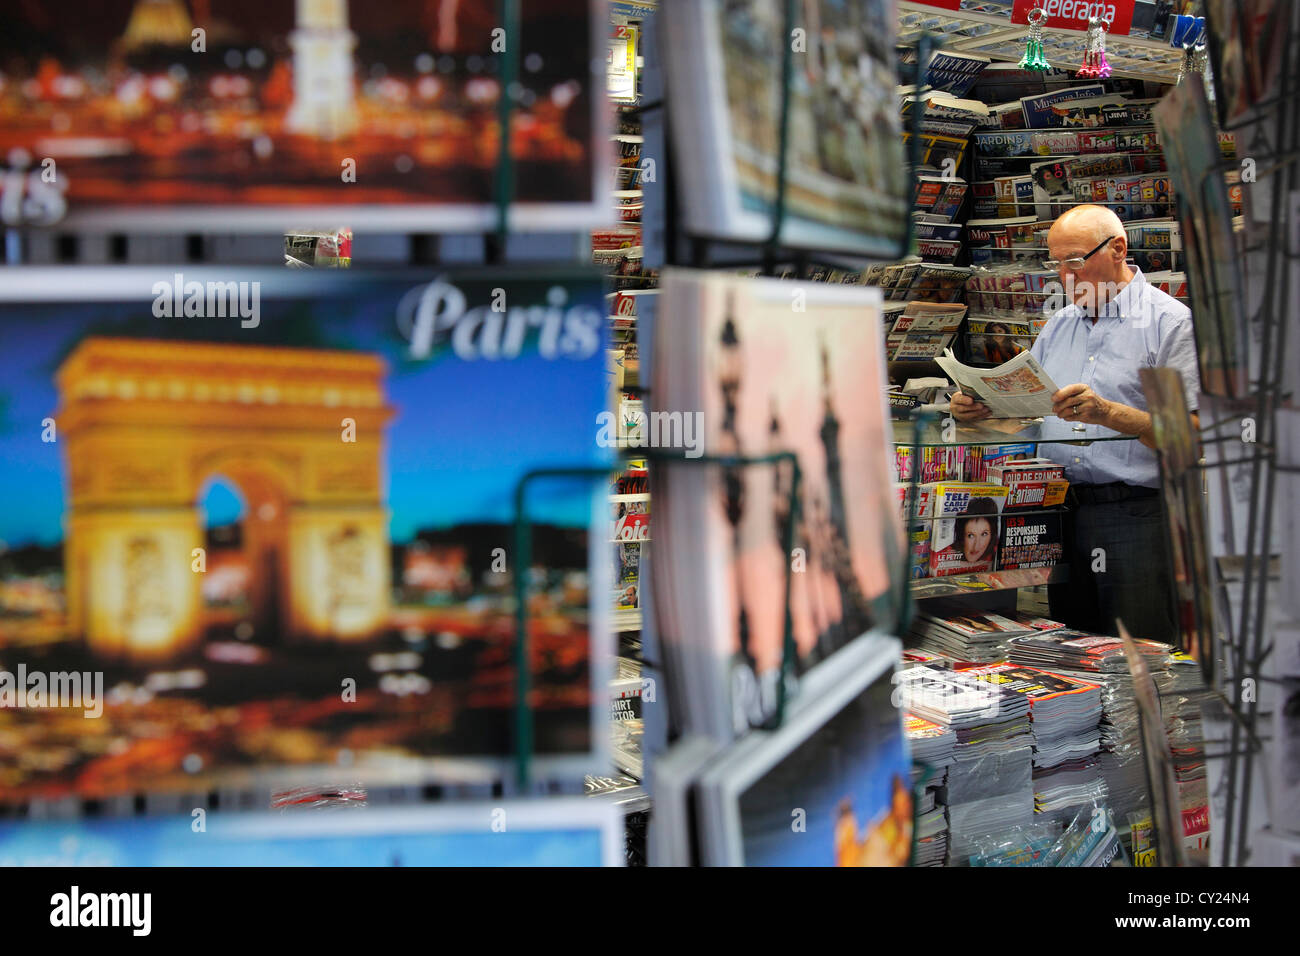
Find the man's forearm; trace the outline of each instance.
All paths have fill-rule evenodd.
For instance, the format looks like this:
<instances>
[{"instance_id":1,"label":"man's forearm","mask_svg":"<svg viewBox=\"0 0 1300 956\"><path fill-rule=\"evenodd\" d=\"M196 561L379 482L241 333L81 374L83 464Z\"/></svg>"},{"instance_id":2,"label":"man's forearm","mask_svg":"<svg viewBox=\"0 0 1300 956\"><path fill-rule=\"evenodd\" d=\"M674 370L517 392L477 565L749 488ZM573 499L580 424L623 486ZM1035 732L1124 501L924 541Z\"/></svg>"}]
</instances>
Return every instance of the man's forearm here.
<instances>
[{"instance_id":1,"label":"man's forearm","mask_svg":"<svg viewBox=\"0 0 1300 956\"><path fill-rule=\"evenodd\" d=\"M1107 415L1103 425L1121 433L1136 436L1141 443L1150 448L1155 448L1151 415L1145 411L1111 400L1107 405Z\"/></svg>"},{"instance_id":2,"label":"man's forearm","mask_svg":"<svg viewBox=\"0 0 1300 956\"><path fill-rule=\"evenodd\" d=\"M1149 413L1125 404L1112 401L1107 403L1108 414L1104 426L1124 434L1135 435L1143 446L1156 449L1151 415ZM1199 430L1199 415L1193 411L1190 415L1194 429Z\"/></svg>"}]
</instances>

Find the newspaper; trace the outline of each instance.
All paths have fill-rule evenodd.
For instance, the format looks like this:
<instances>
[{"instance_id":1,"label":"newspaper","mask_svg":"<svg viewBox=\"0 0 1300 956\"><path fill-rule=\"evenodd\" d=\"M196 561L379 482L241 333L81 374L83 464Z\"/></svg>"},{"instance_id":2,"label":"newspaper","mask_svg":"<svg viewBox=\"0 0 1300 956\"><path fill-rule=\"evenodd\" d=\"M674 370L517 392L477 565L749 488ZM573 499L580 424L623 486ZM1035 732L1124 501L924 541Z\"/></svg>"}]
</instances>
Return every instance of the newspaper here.
<instances>
[{"instance_id":1,"label":"newspaper","mask_svg":"<svg viewBox=\"0 0 1300 956\"><path fill-rule=\"evenodd\" d=\"M935 358L936 363L960 388L963 393L975 397L990 409L994 418L1036 418L1053 414L1052 397L1059 389L1029 351L1022 352L1010 360L991 369L974 368L960 363L948 348L943 355Z\"/></svg>"}]
</instances>

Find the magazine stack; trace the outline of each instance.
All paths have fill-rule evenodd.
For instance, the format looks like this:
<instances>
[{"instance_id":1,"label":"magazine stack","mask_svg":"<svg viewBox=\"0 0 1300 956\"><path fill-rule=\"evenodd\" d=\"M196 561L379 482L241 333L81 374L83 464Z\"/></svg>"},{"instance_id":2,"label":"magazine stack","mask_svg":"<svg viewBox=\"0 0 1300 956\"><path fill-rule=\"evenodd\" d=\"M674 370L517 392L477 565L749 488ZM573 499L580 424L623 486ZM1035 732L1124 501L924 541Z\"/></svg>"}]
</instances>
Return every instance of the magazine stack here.
<instances>
[{"instance_id":1,"label":"magazine stack","mask_svg":"<svg viewBox=\"0 0 1300 956\"><path fill-rule=\"evenodd\" d=\"M913 763L912 780L915 793L917 820L917 845L913 865L942 866L946 862L948 846L948 825L946 811L941 797L947 782L948 769L954 760L953 750L956 744L956 735L951 728L909 713L905 717L905 731L911 750Z\"/></svg>"},{"instance_id":2,"label":"magazine stack","mask_svg":"<svg viewBox=\"0 0 1300 956\"><path fill-rule=\"evenodd\" d=\"M957 602L934 600L927 603L914 617L911 635L921 647L930 649L955 661L985 663L1005 660L1012 640L1033 633L1030 626L997 613L976 611Z\"/></svg>"},{"instance_id":3,"label":"magazine stack","mask_svg":"<svg viewBox=\"0 0 1300 956\"><path fill-rule=\"evenodd\" d=\"M957 737L946 785L939 797L947 807L950 832L949 856L951 865L964 864L976 838L992 832L1001 832L1028 825L1033 821L1032 740L1028 700L995 684L981 682L960 672L938 669L932 664L904 669L898 676L903 706L916 715L951 729Z\"/></svg>"}]
</instances>

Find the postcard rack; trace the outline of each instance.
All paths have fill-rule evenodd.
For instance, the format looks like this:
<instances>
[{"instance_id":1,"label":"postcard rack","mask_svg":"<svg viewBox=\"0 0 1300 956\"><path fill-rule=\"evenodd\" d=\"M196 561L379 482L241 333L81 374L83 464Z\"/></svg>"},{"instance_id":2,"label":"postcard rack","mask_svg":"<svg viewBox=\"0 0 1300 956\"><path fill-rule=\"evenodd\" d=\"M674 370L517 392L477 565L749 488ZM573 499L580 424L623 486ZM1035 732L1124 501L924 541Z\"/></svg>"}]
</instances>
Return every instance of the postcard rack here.
<instances>
[{"instance_id":1,"label":"postcard rack","mask_svg":"<svg viewBox=\"0 0 1300 956\"><path fill-rule=\"evenodd\" d=\"M513 535L516 572L513 577L516 615L516 638L514 647L515 685L515 767L518 792L527 792L531 782L531 763L533 756L533 715L528 703L531 683L526 570L531 564L531 526L527 516L527 493L529 486L540 480L561 478L598 480L607 479L617 462L608 467L590 466L550 467L531 470L522 476L515 489ZM783 525L783 550L788 555L793 551L799 512L801 473L797 457L793 452L778 452L760 456L703 456L691 459L658 451L634 456L664 465L712 465L731 470L755 466L788 464L790 471L789 504ZM783 723L792 681L797 674L797 648L794 640L790 598L793 571L792 562L787 561L784 590L784 629L781 671L777 684L776 708L769 723L763 729L778 729Z\"/></svg>"},{"instance_id":2,"label":"postcard rack","mask_svg":"<svg viewBox=\"0 0 1300 956\"><path fill-rule=\"evenodd\" d=\"M1203 473L1233 466L1249 466L1250 486L1244 550L1235 558L1241 562L1241 581L1228 581L1210 554L1205 557L1216 581L1219 650L1205 666L1212 669L1221 657L1225 672L1207 675L1222 681L1222 689L1209 689L1204 698L1219 702L1231 726L1227 748L1204 755L1206 760L1225 760L1221 809L1213 792L1210 800L1221 820L1220 845L1210 847L1220 866L1243 865L1249 861L1249 833L1263 824L1249 820L1256 758L1262 751L1259 704L1255 686L1275 680L1264 667L1272 650L1267 603L1270 568L1275 550L1283 551L1283 561L1296 561L1295 542L1275 542L1272 534L1278 474L1293 472L1296 449L1279 447L1278 410L1296 397L1286 394L1285 364L1288 334L1297 334L1300 292L1291 282L1291 271L1300 251L1291 246L1300 213L1292 199L1300 185L1300 13L1300 8L1286 7L1275 94L1257 102L1243 116L1222 127L1238 135L1238 163L1243 156L1256 160L1256 182L1269 182L1267 222L1250 223L1251 231L1259 230L1255 242L1240 251L1259 287L1259 305L1252 313L1244 295L1228 299L1237 324L1255 344L1246 347L1260 356L1258 375L1248 382L1245 394L1220 396L1226 416L1202 426L1203 443L1217 448L1200 461ZM1243 441L1245 455L1237 457L1223 453L1225 443L1239 440L1242 416L1252 416L1256 426L1255 441ZM1212 301L1222 302L1216 276L1200 276ZM1221 163L1207 173L1201 185L1203 192L1213 177L1240 166ZM1224 525L1233 527L1232 504L1225 493L1221 502ZM1225 16L1243 18L1240 2L1228 4ZM1233 621L1233 604L1226 599L1236 586L1240 613ZM1248 370L1254 364L1242 356Z\"/></svg>"},{"instance_id":3,"label":"postcard rack","mask_svg":"<svg viewBox=\"0 0 1300 956\"><path fill-rule=\"evenodd\" d=\"M793 44L786 42L783 46L777 161L777 179L770 228L766 239L758 242L698 234L679 235L674 226L679 221L676 190L668 190L666 259L669 264L702 268L739 268L758 267L765 276L773 276L779 263L793 264L798 278L807 278L811 266L860 269L868 261L892 262L905 258L913 248L914 228L910 214L905 217L905 226L897 248L880 257L843 254L822 250L783 248L781 241L787 210L790 107L794 68ZM923 31L916 40L918 55L916 64L899 64L900 78L920 85L931 52L943 44L934 34ZM920 116L923 111L910 110L908 120L910 133L906 152L909 175L905 177L909 190L914 187L914 171L921 165ZM784 36L790 37L796 24L796 0L783 0ZM716 247L732 247L739 250L739 259L728 255L715 255ZM637 111L664 108L662 99L641 106ZM679 256L680 246L690 249L688 257ZM672 129L670 121L665 139L671 141ZM673 152L669 141L667 151L670 156ZM670 120L673 109L666 109Z\"/></svg>"}]
</instances>

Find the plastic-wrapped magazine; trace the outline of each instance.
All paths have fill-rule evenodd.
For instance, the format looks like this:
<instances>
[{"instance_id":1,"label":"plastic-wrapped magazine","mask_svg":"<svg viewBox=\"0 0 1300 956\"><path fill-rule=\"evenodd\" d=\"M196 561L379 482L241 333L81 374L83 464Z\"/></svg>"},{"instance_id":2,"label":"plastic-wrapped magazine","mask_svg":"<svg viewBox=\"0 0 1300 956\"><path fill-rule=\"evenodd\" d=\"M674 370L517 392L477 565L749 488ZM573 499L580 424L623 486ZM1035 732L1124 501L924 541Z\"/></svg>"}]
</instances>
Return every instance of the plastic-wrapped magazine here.
<instances>
[{"instance_id":1,"label":"plastic-wrapped magazine","mask_svg":"<svg viewBox=\"0 0 1300 956\"><path fill-rule=\"evenodd\" d=\"M893 2L870 0L850 4L816 0L800 7L808 49L794 54L795 77L790 91L784 220L779 241L784 245L897 257L908 228L910 190L895 95L896 83L894 42L897 26ZM683 108L674 115L687 230L696 234L762 241L771 235L778 187L783 54L790 50L782 0L680 0L663 5L665 69L670 97Z\"/></svg>"},{"instance_id":2,"label":"plastic-wrapped magazine","mask_svg":"<svg viewBox=\"0 0 1300 956\"><path fill-rule=\"evenodd\" d=\"M1052 397L1059 389L1031 353L1023 352L993 369L976 368L960 363L949 349L944 355L936 358L937 363L961 389L963 393L976 398L990 409L994 418L1035 418L1053 415Z\"/></svg>"},{"instance_id":3,"label":"plastic-wrapped magazine","mask_svg":"<svg viewBox=\"0 0 1300 956\"><path fill-rule=\"evenodd\" d=\"M1111 812L1102 805L1090 804L1082 808L1063 831L1057 826L1036 821L1033 825L1014 828L976 840L976 852L970 856L970 865L978 867L1108 867L1118 861L1126 863L1118 831Z\"/></svg>"}]
</instances>

